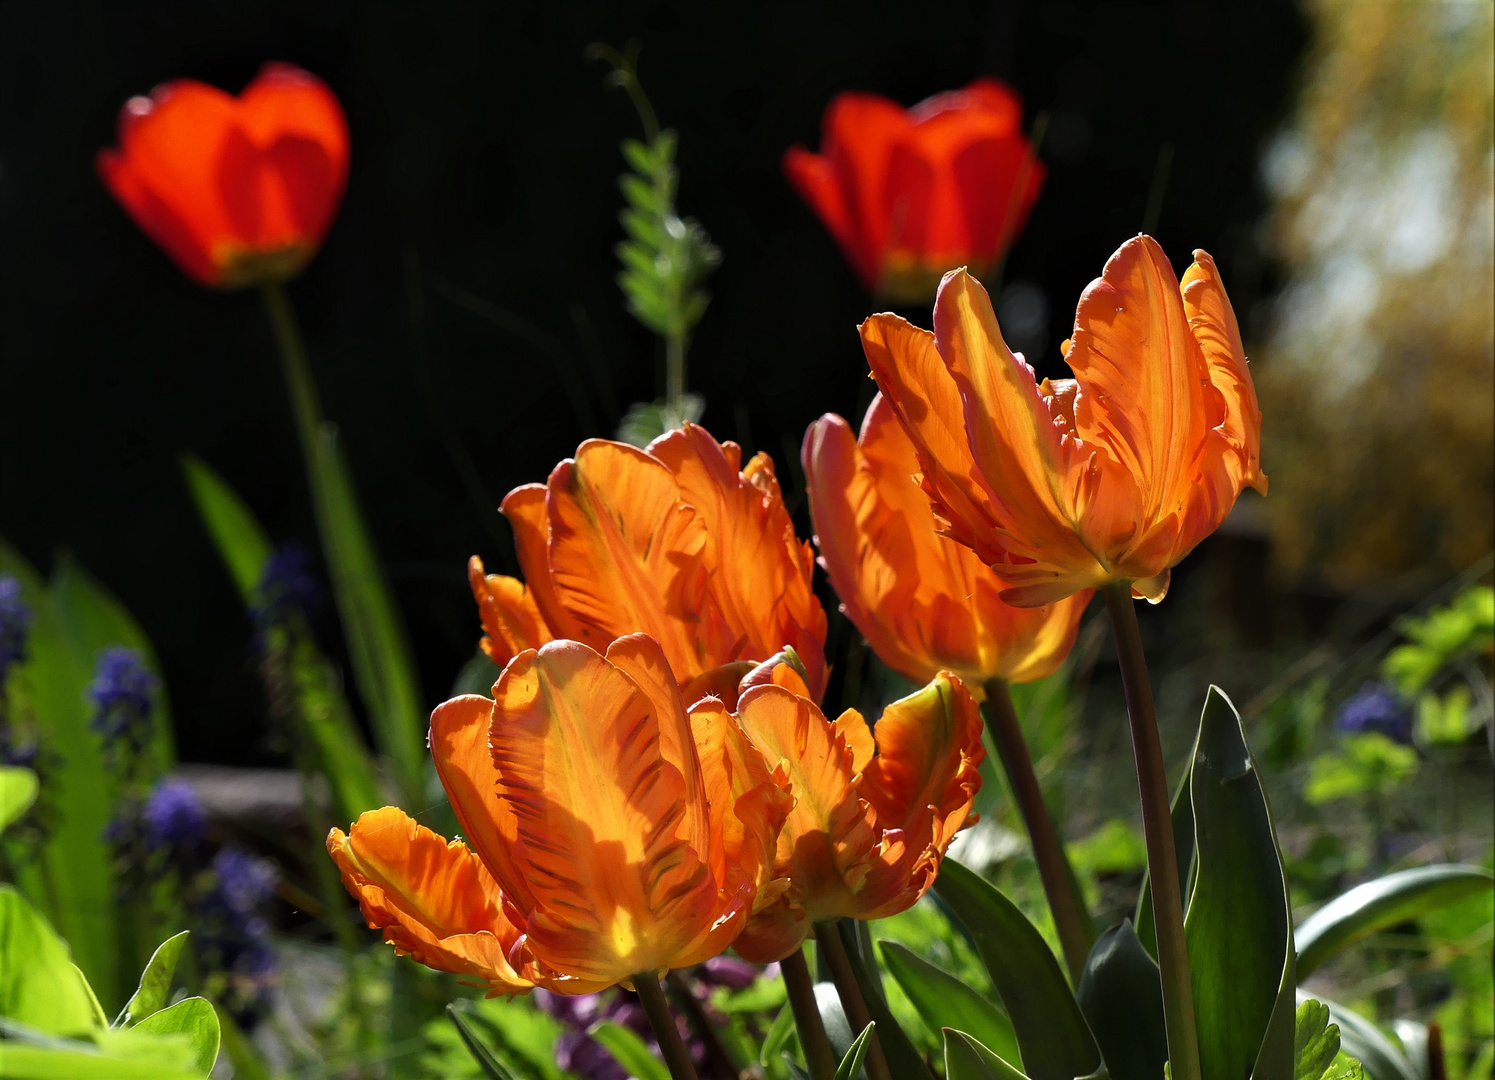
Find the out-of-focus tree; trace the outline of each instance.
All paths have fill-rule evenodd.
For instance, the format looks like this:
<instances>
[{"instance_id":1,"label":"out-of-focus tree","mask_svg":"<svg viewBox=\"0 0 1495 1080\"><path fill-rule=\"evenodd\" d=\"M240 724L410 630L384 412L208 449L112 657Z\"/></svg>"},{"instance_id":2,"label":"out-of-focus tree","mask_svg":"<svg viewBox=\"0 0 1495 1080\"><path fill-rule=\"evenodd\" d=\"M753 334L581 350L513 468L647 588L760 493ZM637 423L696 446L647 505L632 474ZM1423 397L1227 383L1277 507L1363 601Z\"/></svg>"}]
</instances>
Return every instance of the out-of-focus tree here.
<instances>
[{"instance_id":1,"label":"out-of-focus tree","mask_svg":"<svg viewBox=\"0 0 1495 1080\"><path fill-rule=\"evenodd\" d=\"M1274 314L1258 376L1266 416L1265 465L1273 480L1270 507L1280 557L1288 570L1317 572L1342 588L1419 570L1463 568L1491 550L1495 513L1495 146L1492 142L1492 86L1495 82L1495 7L1481 0L1428 3L1412 0L1348 4L1314 0L1306 6L1316 30L1298 113L1265 156L1264 173L1277 202L1268 229L1290 275Z\"/></svg>"}]
</instances>

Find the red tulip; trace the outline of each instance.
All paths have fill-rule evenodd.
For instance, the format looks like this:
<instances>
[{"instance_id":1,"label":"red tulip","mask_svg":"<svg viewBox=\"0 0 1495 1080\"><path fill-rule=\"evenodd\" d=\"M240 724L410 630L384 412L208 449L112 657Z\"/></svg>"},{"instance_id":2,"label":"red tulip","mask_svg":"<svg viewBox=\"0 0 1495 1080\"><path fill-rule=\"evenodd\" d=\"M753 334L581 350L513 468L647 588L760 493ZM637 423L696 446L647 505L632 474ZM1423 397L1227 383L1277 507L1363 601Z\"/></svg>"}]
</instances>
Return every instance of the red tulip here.
<instances>
[{"instance_id":1,"label":"red tulip","mask_svg":"<svg viewBox=\"0 0 1495 1080\"><path fill-rule=\"evenodd\" d=\"M824 113L821 154L794 147L785 154L784 169L791 183L824 223L867 288L880 296L907 301L931 298L944 272L963 265L979 276L995 266L1024 223L1041 187L1045 171L1021 130L1021 105L1012 90L993 79L980 78L962 90L935 95L909 110L884 97L865 93L838 94Z\"/></svg>"},{"instance_id":2,"label":"red tulip","mask_svg":"<svg viewBox=\"0 0 1495 1080\"><path fill-rule=\"evenodd\" d=\"M96 163L103 182L139 226L193 279L207 286L229 288L293 278L317 251L333 219L346 183L350 139L339 100L320 79L291 65L268 63L238 98L195 80L181 79L158 86L149 97L132 97L120 111L117 148L101 150Z\"/></svg>"}]
</instances>

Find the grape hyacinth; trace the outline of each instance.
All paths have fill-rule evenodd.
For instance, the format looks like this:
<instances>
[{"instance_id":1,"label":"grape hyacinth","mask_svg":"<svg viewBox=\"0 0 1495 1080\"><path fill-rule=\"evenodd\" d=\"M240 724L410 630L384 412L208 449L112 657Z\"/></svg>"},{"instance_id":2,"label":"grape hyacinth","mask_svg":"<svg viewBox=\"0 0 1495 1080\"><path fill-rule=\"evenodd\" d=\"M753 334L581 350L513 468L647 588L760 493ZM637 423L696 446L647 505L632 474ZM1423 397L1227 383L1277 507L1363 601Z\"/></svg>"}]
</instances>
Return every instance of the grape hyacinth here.
<instances>
[{"instance_id":1,"label":"grape hyacinth","mask_svg":"<svg viewBox=\"0 0 1495 1080\"><path fill-rule=\"evenodd\" d=\"M253 609L253 617L261 632L297 618L309 621L319 611L323 598L322 591L313 570L313 561L309 552L299 544L292 542L277 547L267 561L256 590L257 599Z\"/></svg>"},{"instance_id":2,"label":"grape hyacinth","mask_svg":"<svg viewBox=\"0 0 1495 1080\"><path fill-rule=\"evenodd\" d=\"M1368 681L1352 696L1341 705L1335 720L1335 727L1342 732L1357 734L1372 732L1380 733L1400 743L1410 744L1412 735L1412 717L1410 708L1393 688L1381 683Z\"/></svg>"},{"instance_id":3,"label":"grape hyacinth","mask_svg":"<svg viewBox=\"0 0 1495 1080\"><path fill-rule=\"evenodd\" d=\"M33 619L33 612L22 596L20 581L12 575L0 575L0 686L13 665L24 662L27 657L27 643Z\"/></svg>"},{"instance_id":4,"label":"grape hyacinth","mask_svg":"<svg viewBox=\"0 0 1495 1080\"><path fill-rule=\"evenodd\" d=\"M175 854L190 854L204 839L207 823L207 814L193 787L185 780L169 777L160 781L146 800L142 810L145 843L150 849Z\"/></svg>"},{"instance_id":5,"label":"grape hyacinth","mask_svg":"<svg viewBox=\"0 0 1495 1080\"><path fill-rule=\"evenodd\" d=\"M212 885L197 907L196 943L204 968L227 975L233 992L227 1005L243 1025L252 1025L263 1006L269 979L274 969L274 956L269 944L269 926L261 911L273 892L278 876L272 864L237 848L222 848L210 863Z\"/></svg>"},{"instance_id":6,"label":"grape hyacinth","mask_svg":"<svg viewBox=\"0 0 1495 1080\"><path fill-rule=\"evenodd\" d=\"M145 743L149 718L154 706L159 681L146 665L140 651L112 644L100 653L89 695L95 707L92 726L102 737L106 746L118 750L123 748L128 756L136 755Z\"/></svg>"}]
</instances>

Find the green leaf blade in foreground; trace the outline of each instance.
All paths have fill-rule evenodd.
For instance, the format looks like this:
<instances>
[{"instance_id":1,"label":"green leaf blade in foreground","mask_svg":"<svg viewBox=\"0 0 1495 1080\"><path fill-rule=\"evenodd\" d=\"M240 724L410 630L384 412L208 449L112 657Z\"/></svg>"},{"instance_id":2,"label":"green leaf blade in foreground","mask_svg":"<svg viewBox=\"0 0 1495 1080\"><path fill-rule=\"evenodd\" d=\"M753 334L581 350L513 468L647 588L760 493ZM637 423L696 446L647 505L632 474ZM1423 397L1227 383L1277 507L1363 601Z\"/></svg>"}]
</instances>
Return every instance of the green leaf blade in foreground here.
<instances>
[{"instance_id":1,"label":"green leaf blade in foreground","mask_svg":"<svg viewBox=\"0 0 1495 1080\"><path fill-rule=\"evenodd\" d=\"M870 1039L876 1027L875 1021L869 1023L853 1042L838 1066L834 1080L853 1080L860 1075L863 1063L870 1045Z\"/></svg>"},{"instance_id":2,"label":"green leaf blade in foreground","mask_svg":"<svg viewBox=\"0 0 1495 1080\"><path fill-rule=\"evenodd\" d=\"M89 1035L104 1024L93 995L79 969L71 961L67 944L53 930L44 917L10 886L0 886L0 1016L35 1029L43 1034L63 1037Z\"/></svg>"},{"instance_id":3,"label":"green leaf blade in foreground","mask_svg":"<svg viewBox=\"0 0 1495 1080\"><path fill-rule=\"evenodd\" d=\"M1192 798L1190 788L1191 770L1186 770L1170 804L1170 815L1180 884L1186 898L1191 891L1194 866L1195 837ZM1156 934L1149 875L1144 872L1136 909L1134 923L1137 936L1148 952L1156 960L1157 953Z\"/></svg>"},{"instance_id":4,"label":"green leaf blade in foreground","mask_svg":"<svg viewBox=\"0 0 1495 1080\"><path fill-rule=\"evenodd\" d=\"M153 1012L129 1030L134 1033L149 1034L167 1037L174 1036L184 1039L192 1054L192 1067L205 1075L212 1070L217 1059L220 1042L220 1031L218 1017L211 1003L203 997L189 997L163 1009Z\"/></svg>"},{"instance_id":5,"label":"green leaf blade in foreground","mask_svg":"<svg viewBox=\"0 0 1495 1080\"><path fill-rule=\"evenodd\" d=\"M36 773L29 769L17 766L0 766L0 831L4 830L27 813L36 800L40 787Z\"/></svg>"},{"instance_id":6,"label":"green leaf blade in foreground","mask_svg":"<svg viewBox=\"0 0 1495 1080\"><path fill-rule=\"evenodd\" d=\"M870 1018L877 1026L877 1039L892 1074L900 1080L934 1080L933 1075L920 1052L894 1017L887 1003L880 981L870 973L864 961L855 920L841 919L834 924L843 946L853 975L867 1007Z\"/></svg>"},{"instance_id":7,"label":"green leaf blade in foreground","mask_svg":"<svg viewBox=\"0 0 1495 1080\"><path fill-rule=\"evenodd\" d=\"M1004 1004L1017 1037L1026 1074L1034 1080L1071 1080L1092 1074L1101 1064L1100 1052L1058 962L1040 933L1013 903L973 871L947 858L933 888L967 928Z\"/></svg>"},{"instance_id":8,"label":"green leaf blade in foreground","mask_svg":"<svg viewBox=\"0 0 1495 1080\"><path fill-rule=\"evenodd\" d=\"M1076 995L1113 1080L1158 1080L1168 1057L1161 980L1158 966L1143 946L1129 922L1125 921L1101 936L1090 954Z\"/></svg>"},{"instance_id":9,"label":"green leaf blade in foreground","mask_svg":"<svg viewBox=\"0 0 1495 1080\"><path fill-rule=\"evenodd\" d=\"M158 946L142 973L138 988L126 1005L114 1026L133 1026L164 1007L169 999L172 980L177 963L189 936L186 930L167 939Z\"/></svg>"},{"instance_id":10,"label":"green leaf blade in foreground","mask_svg":"<svg viewBox=\"0 0 1495 1080\"><path fill-rule=\"evenodd\" d=\"M317 432L311 465L313 501L355 679L370 716L380 748L389 757L404 797L413 806L421 800L426 718L411 648L362 514L351 474L338 444L335 426L324 422Z\"/></svg>"},{"instance_id":11,"label":"green leaf blade in foreground","mask_svg":"<svg viewBox=\"0 0 1495 1080\"><path fill-rule=\"evenodd\" d=\"M949 1027L969 1034L1005 1059L1020 1065L1022 1060L1017 1039L1010 1020L999 1008L961 980L930 963L897 942L880 941L885 967L900 986L933 1034Z\"/></svg>"},{"instance_id":12,"label":"green leaf blade in foreground","mask_svg":"<svg viewBox=\"0 0 1495 1080\"><path fill-rule=\"evenodd\" d=\"M637 1080L672 1080L665 1065L655 1057L641 1038L631 1030L611 1021L603 1021L588 1028L588 1034L599 1043Z\"/></svg>"},{"instance_id":13,"label":"green leaf blade in foreground","mask_svg":"<svg viewBox=\"0 0 1495 1080\"><path fill-rule=\"evenodd\" d=\"M1444 864L1399 871L1364 883L1333 899L1308 918L1295 930L1298 951L1297 978L1304 979L1328 959L1363 938L1436 909L1495 888L1495 877L1481 867Z\"/></svg>"},{"instance_id":14,"label":"green leaf blade in foreground","mask_svg":"<svg viewBox=\"0 0 1495 1080\"><path fill-rule=\"evenodd\" d=\"M513 1073L504 1065L476 1033L468 1019L455 1004L448 1004L447 1011L458 1033L474 1060L490 1080L517 1080Z\"/></svg>"},{"instance_id":15,"label":"green leaf blade in foreground","mask_svg":"<svg viewBox=\"0 0 1495 1080\"><path fill-rule=\"evenodd\" d=\"M10 688L22 687L44 742L67 750L48 778L49 796L66 809L40 853L42 871L34 885L23 881L29 899L45 908L90 982L116 1007L126 993L120 960L120 934L104 832L110 820L114 785L110 781L97 735L92 731L85 689L93 676L94 656L70 633L54 595L33 567L4 541L0 539L0 571L18 578L33 618L26 659Z\"/></svg>"},{"instance_id":16,"label":"green leaf blade in foreground","mask_svg":"<svg viewBox=\"0 0 1495 1080\"><path fill-rule=\"evenodd\" d=\"M1251 1077L1267 1080L1291 1075L1295 1018L1294 989L1296 984L1290 910L1283 869L1267 802L1236 711L1226 695L1212 685L1203 710L1192 764L1190 785L1196 835L1195 880L1185 922L1203 1072L1206 1077Z\"/></svg>"},{"instance_id":17,"label":"green leaf blade in foreground","mask_svg":"<svg viewBox=\"0 0 1495 1080\"><path fill-rule=\"evenodd\" d=\"M186 454L180 458L184 476L199 513L246 606L254 603L257 590L272 551L270 542L253 513L223 478L196 455Z\"/></svg>"},{"instance_id":18,"label":"green leaf blade in foreground","mask_svg":"<svg viewBox=\"0 0 1495 1080\"><path fill-rule=\"evenodd\" d=\"M962 1031L946 1028L944 1032L946 1080L1029 1080L1024 1074L978 1041Z\"/></svg>"}]
</instances>

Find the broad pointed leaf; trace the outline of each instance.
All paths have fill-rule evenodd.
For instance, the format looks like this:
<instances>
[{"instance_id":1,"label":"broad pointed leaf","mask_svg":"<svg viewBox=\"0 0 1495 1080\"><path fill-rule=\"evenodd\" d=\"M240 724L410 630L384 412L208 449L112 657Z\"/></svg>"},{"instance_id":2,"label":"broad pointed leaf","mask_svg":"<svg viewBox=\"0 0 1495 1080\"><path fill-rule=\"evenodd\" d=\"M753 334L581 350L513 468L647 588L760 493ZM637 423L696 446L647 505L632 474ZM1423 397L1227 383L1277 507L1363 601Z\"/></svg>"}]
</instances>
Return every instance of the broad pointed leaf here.
<instances>
[{"instance_id":1,"label":"broad pointed leaf","mask_svg":"<svg viewBox=\"0 0 1495 1080\"><path fill-rule=\"evenodd\" d=\"M1495 887L1495 877L1480 867L1455 865L1434 865L1396 872L1364 883L1335 898L1311 915L1295 931L1298 953L1298 979L1303 980L1322 963L1355 942L1377 932Z\"/></svg>"},{"instance_id":2,"label":"broad pointed leaf","mask_svg":"<svg viewBox=\"0 0 1495 1080\"><path fill-rule=\"evenodd\" d=\"M139 986L115 1022L114 1027L133 1026L165 1006L169 998L172 979L179 958L190 934L184 931L167 939L158 946L141 975Z\"/></svg>"},{"instance_id":3,"label":"broad pointed leaf","mask_svg":"<svg viewBox=\"0 0 1495 1080\"><path fill-rule=\"evenodd\" d=\"M1088 959L1076 996L1113 1080L1159 1080L1168 1055L1159 967L1138 939L1128 920L1100 936Z\"/></svg>"},{"instance_id":4,"label":"broad pointed leaf","mask_svg":"<svg viewBox=\"0 0 1495 1080\"><path fill-rule=\"evenodd\" d=\"M946 1080L1029 1080L1022 1072L967 1033L946 1027L944 1031Z\"/></svg>"},{"instance_id":5,"label":"broad pointed leaf","mask_svg":"<svg viewBox=\"0 0 1495 1080\"><path fill-rule=\"evenodd\" d=\"M882 941L881 946L885 966L933 1033L947 1027L968 1033L1009 1061L1020 1066L1022 1060L1012 1022L1000 1008L961 980L930 963L896 942Z\"/></svg>"},{"instance_id":6,"label":"broad pointed leaf","mask_svg":"<svg viewBox=\"0 0 1495 1080\"><path fill-rule=\"evenodd\" d=\"M218 1018L211 1003L203 997L189 997L149 1015L129 1030L136 1033L183 1037L192 1051L192 1066L206 1075L216 1063L220 1042L220 1032Z\"/></svg>"},{"instance_id":7,"label":"broad pointed leaf","mask_svg":"<svg viewBox=\"0 0 1495 1080\"><path fill-rule=\"evenodd\" d=\"M863 1061L866 1056L876 1026L875 1022L869 1022L850 1047L838 1066L835 1075L835 1080L853 1080L860 1075Z\"/></svg>"},{"instance_id":8,"label":"broad pointed leaf","mask_svg":"<svg viewBox=\"0 0 1495 1080\"><path fill-rule=\"evenodd\" d=\"M971 870L947 858L934 889L966 926L1012 1021L1027 1075L1036 1080L1068 1080L1089 1075L1102 1063L1099 1050L1057 960L1041 934L1013 903Z\"/></svg>"},{"instance_id":9,"label":"broad pointed leaf","mask_svg":"<svg viewBox=\"0 0 1495 1080\"><path fill-rule=\"evenodd\" d=\"M1268 1080L1291 1075L1294 1031L1294 958L1289 899L1269 808L1236 711L1226 695L1213 685L1208 691L1193 758L1190 790L1194 812L1197 868L1185 924L1203 1074L1207 1077L1253 1077Z\"/></svg>"}]
</instances>

